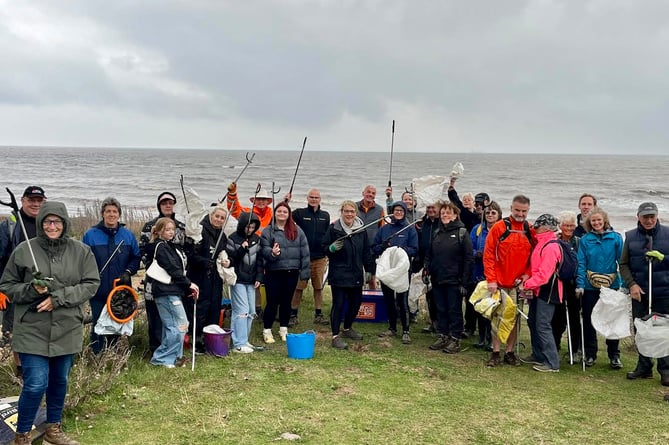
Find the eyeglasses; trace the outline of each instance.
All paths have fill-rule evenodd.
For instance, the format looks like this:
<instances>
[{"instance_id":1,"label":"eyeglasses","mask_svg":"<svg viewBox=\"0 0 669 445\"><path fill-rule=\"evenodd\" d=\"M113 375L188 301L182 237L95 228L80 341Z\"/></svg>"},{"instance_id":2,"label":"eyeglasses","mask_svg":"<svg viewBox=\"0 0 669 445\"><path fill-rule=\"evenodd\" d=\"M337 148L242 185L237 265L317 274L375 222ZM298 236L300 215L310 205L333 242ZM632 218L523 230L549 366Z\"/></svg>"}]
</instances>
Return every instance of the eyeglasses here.
<instances>
[{"instance_id":1,"label":"eyeglasses","mask_svg":"<svg viewBox=\"0 0 669 445\"><path fill-rule=\"evenodd\" d=\"M486 211L485 213L486 215L490 214L492 215L496 215L499 213L496 211L492 210L490 211Z\"/></svg>"},{"instance_id":2,"label":"eyeglasses","mask_svg":"<svg viewBox=\"0 0 669 445\"><path fill-rule=\"evenodd\" d=\"M62 227L63 225L63 220L59 219L46 219L44 220L43 220L42 224L44 227L48 227L52 225L56 227Z\"/></svg>"}]
</instances>

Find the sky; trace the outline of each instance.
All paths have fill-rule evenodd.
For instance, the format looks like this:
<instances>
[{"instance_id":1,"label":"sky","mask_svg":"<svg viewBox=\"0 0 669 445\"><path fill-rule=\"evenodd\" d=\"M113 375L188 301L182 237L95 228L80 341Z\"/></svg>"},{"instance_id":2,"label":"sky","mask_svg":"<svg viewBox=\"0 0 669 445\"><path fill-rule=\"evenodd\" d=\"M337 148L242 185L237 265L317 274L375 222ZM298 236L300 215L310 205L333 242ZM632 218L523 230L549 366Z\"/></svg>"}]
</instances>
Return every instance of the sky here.
<instances>
[{"instance_id":1,"label":"sky","mask_svg":"<svg viewBox=\"0 0 669 445\"><path fill-rule=\"evenodd\" d=\"M0 0L0 145L249 149L298 149L306 136L309 150L389 151L404 152L431 152L669 154L669 2L662 0L502 0L405 0L284 0L280 1L172 0L70 0L62 1Z\"/></svg>"}]
</instances>

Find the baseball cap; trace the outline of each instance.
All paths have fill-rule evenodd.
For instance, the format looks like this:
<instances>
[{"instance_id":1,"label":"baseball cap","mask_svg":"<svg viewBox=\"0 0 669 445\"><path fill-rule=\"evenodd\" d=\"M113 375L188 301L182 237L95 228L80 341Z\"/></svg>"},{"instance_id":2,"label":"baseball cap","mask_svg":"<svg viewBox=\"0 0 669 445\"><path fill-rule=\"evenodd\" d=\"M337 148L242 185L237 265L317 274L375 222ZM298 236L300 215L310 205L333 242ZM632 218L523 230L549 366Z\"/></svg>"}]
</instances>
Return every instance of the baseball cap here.
<instances>
[{"instance_id":1,"label":"baseball cap","mask_svg":"<svg viewBox=\"0 0 669 445\"><path fill-rule=\"evenodd\" d=\"M644 216L653 215L657 216L658 212L658 208L656 204L652 202L643 202L638 208L637 215L640 216Z\"/></svg>"},{"instance_id":2,"label":"baseball cap","mask_svg":"<svg viewBox=\"0 0 669 445\"><path fill-rule=\"evenodd\" d=\"M544 226L548 226L555 230L557 229L558 223L558 219L554 216L550 214L542 214L536 219L533 225L534 229Z\"/></svg>"},{"instance_id":3,"label":"baseball cap","mask_svg":"<svg viewBox=\"0 0 669 445\"><path fill-rule=\"evenodd\" d=\"M46 196L44 191L42 187L36 186L30 186L25 189L25 190L22 196L23 197L40 197L46 199Z\"/></svg>"},{"instance_id":4,"label":"baseball cap","mask_svg":"<svg viewBox=\"0 0 669 445\"><path fill-rule=\"evenodd\" d=\"M477 202L482 202L489 201L490 199L488 194L486 193L478 193L475 197L474 201Z\"/></svg>"},{"instance_id":5,"label":"baseball cap","mask_svg":"<svg viewBox=\"0 0 669 445\"><path fill-rule=\"evenodd\" d=\"M175 202L176 204L176 199L175 195L169 192L164 192L159 195L157 202L160 203L165 200L171 200Z\"/></svg>"}]
</instances>

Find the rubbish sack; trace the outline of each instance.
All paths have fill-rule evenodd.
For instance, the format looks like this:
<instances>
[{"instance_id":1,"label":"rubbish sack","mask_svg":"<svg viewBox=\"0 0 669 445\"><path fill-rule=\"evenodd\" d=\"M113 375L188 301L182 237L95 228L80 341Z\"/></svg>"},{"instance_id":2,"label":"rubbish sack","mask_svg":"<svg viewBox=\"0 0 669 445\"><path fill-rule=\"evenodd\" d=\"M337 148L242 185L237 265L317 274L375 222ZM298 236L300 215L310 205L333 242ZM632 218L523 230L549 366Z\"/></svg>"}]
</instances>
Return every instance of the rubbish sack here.
<instances>
[{"instance_id":1,"label":"rubbish sack","mask_svg":"<svg viewBox=\"0 0 669 445\"><path fill-rule=\"evenodd\" d=\"M619 339L631 336L630 328L629 307L629 297L624 293L618 290L602 287L600 290L600 297L593 309L591 317L591 321L594 328L607 339Z\"/></svg>"},{"instance_id":2,"label":"rubbish sack","mask_svg":"<svg viewBox=\"0 0 669 445\"><path fill-rule=\"evenodd\" d=\"M132 335L134 327L134 318L124 323L118 323L111 318L106 306L102 310L99 318L94 328L95 333L98 335L124 335L128 336Z\"/></svg>"},{"instance_id":3,"label":"rubbish sack","mask_svg":"<svg viewBox=\"0 0 669 445\"><path fill-rule=\"evenodd\" d=\"M502 343L506 343L510 334L515 327L517 306L511 297L503 290L498 290L493 296L493 298L500 298L500 306L492 313L491 323L493 335L496 335Z\"/></svg>"},{"instance_id":4,"label":"rubbish sack","mask_svg":"<svg viewBox=\"0 0 669 445\"><path fill-rule=\"evenodd\" d=\"M205 216L209 214L210 206L205 204L196 191L190 187L184 187L184 192L188 205L187 209L184 200L180 200L175 207L178 214L185 215L186 235L197 243L201 241L202 237L201 235L202 227L200 223ZM224 228L224 232L228 236L236 231L237 221L234 217L230 216Z\"/></svg>"},{"instance_id":5,"label":"rubbish sack","mask_svg":"<svg viewBox=\"0 0 669 445\"><path fill-rule=\"evenodd\" d=\"M409 257L403 249L397 246L393 246L386 249L377 260L376 277L384 284L396 292L406 292L409 288L409 278L408 274L410 265Z\"/></svg>"},{"instance_id":6,"label":"rubbish sack","mask_svg":"<svg viewBox=\"0 0 669 445\"><path fill-rule=\"evenodd\" d=\"M421 273L419 272L411 275L409 291L408 298L409 310L412 314L418 312L419 308L419 301L420 297L426 294L427 290L427 286L422 282Z\"/></svg>"},{"instance_id":7,"label":"rubbish sack","mask_svg":"<svg viewBox=\"0 0 669 445\"><path fill-rule=\"evenodd\" d=\"M658 358L669 356L669 315L656 313L653 313L642 318L638 318L634 320L634 325L636 329L635 342L639 353L647 357Z\"/></svg>"},{"instance_id":8,"label":"rubbish sack","mask_svg":"<svg viewBox=\"0 0 669 445\"><path fill-rule=\"evenodd\" d=\"M487 281L484 280L478 283L470 297L469 301L473 306L475 310L489 320L491 319L494 313L501 304L501 299L499 293L491 294L487 288Z\"/></svg>"},{"instance_id":9,"label":"rubbish sack","mask_svg":"<svg viewBox=\"0 0 669 445\"><path fill-rule=\"evenodd\" d=\"M233 287L236 283L237 277L233 267L224 268L221 261L228 259L227 251L222 250L216 260L216 264L217 270L219 275L223 281L223 283Z\"/></svg>"},{"instance_id":10,"label":"rubbish sack","mask_svg":"<svg viewBox=\"0 0 669 445\"><path fill-rule=\"evenodd\" d=\"M450 178L443 176L428 175L419 178L415 178L411 181L414 188L414 193L416 200L416 210L423 213L427 205L431 205L440 200L448 200L448 188L450 184Z\"/></svg>"},{"instance_id":11,"label":"rubbish sack","mask_svg":"<svg viewBox=\"0 0 669 445\"><path fill-rule=\"evenodd\" d=\"M114 286L108 294L107 301L94 328L95 333L99 335L132 335L134 326L134 317L137 312L139 299L136 292L132 287L125 285L118 285L119 279L115 279L113 283Z\"/></svg>"}]
</instances>

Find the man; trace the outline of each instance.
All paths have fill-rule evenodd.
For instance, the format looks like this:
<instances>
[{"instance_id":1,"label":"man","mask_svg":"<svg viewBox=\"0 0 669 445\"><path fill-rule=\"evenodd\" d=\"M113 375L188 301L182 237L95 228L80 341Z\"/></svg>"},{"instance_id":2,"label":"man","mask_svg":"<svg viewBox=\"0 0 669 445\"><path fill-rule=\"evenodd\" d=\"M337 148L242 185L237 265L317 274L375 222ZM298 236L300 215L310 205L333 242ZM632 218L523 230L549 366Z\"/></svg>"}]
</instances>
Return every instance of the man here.
<instances>
[{"instance_id":1,"label":"man","mask_svg":"<svg viewBox=\"0 0 669 445\"><path fill-rule=\"evenodd\" d=\"M151 232L153 227L159 218L164 217L169 217L174 221L176 230L173 242L179 245L183 246L186 240L185 231L185 225L183 222L176 220L174 209L176 198L174 194L170 192L163 192L157 197L156 205L159 215L155 218L147 222L142 229L140 236L139 247L141 255L141 260L146 269L149 267L154 255L154 243L151 243ZM152 354L160 345L162 334L162 322L155 302L151 293L150 285L144 282L144 295L147 318L149 341L149 347Z\"/></svg>"},{"instance_id":2,"label":"man","mask_svg":"<svg viewBox=\"0 0 669 445\"><path fill-rule=\"evenodd\" d=\"M483 258L484 270L488 291L493 294L499 289L506 291L512 299L518 300L516 286L521 285L530 277L530 256L533 245L536 244L536 236L533 228L531 228L526 220L530 207L530 199L523 195L517 195L513 198L510 210L510 217L500 220L491 228L486 240ZM507 341L504 362L511 365L519 365L519 360L512 351L517 338L517 329L512 328ZM501 343L497 335L492 335L493 351L487 365L489 367L495 367L501 363L500 353Z\"/></svg>"},{"instance_id":3,"label":"man","mask_svg":"<svg viewBox=\"0 0 669 445\"><path fill-rule=\"evenodd\" d=\"M658 209L656 204L651 202L645 202L638 207L637 218L637 228L626 232L622 255L620 261L620 273L629 291L632 302L632 310L634 319L646 316L649 312L649 295L652 291L652 311L664 314L669 314L669 256L669 228L660 224L658 217ZM629 380L652 378L653 359L639 354L636 368L626 375ZM669 356L657 359L657 369L661 377L661 384L669 387ZM649 271L652 267L652 289L649 289ZM652 261L651 267L648 262Z\"/></svg>"},{"instance_id":4,"label":"man","mask_svg":"<svg viewBox=\"0 0 669 445\"><path fill-rule=\"evenodd\" d=\"M577 217L577 226L574 232L574 236L581 237L585 235L586 231L582 224L584 219L591 210L597 205L597 201L596 197L588 193L583 193L579 199L578 205L579 207L580 213Z\"/></svg>"},{"instance_id":5,"label":"man","mask_svg":"<svg viewBox=\"0 0 669 445\"><path fill-rule=\"evenodd\" d=\"M314 319L314 324L329 325L329 320L323 316L322 309L324 280L323 280L328 261L322 245L322 239L330 224L330 214L320 208L321 196L319 190L315 189L308 190L306 208L295 209L292 213L294 221L304 232L308 240L310 256L310 277L313 290L315 314ZM288 326L295 326L298 322L298 312L304 290L308 284L308 280L299 280L291 304L291 317Z\"/></svg>"},{"instance_id":6,"label":"man","mask_svg":"<svg viewBox=\"0 0 669 445\"><path fill-rule=\"evenodd\" d=\"M358 212L358 216L363 221L363 225L368 226L366 229L369 240L374 240L377 232L384 224L383 218L385 214L383 207L375 203L376 189L373 185L366 185L362 192L362 200L357 202ZM369 289L376 289L376 280L374 275L372 275L369 282ZM378 224L370 224L373 222L378 220Z\"/></svg>"},{"instance_id":7,"label":"man","mask_svg":"<svg viewBox=\"0 0 669 445\"><path fill-rule=\"evenodd\" d=\"M117 284L132 287L132 276L138 271L140 260L140 249L134 234L119 221L122 211L121 204L116 198L108 197L101 202L101 214L102 220L95 226L86 231L82 239L83 243L89 246L95 257L100 276L100 286L90 302L92 317L92 326L90 334L90 345L94 353L98 354L104 349L114 344L120 337L115 335L99 336L95 333L95 326L106 304L109 293L115 287L114 280L119 279Z\"/></svg>"},{"instance_id":8,"label":"man","mask_svg":"<svg viewBox=\"0 0 669 445\"><path fill-rule=\"evenodd\" d=\"M36 218L40 208L47 198L43 189L38 186L30 186L25 189L21 198L21 207L19 210L20 216L23 221L29 239L33 238L37 235ZM25 238L17 215L13 211L10 216L0 224L0 276L1 276L12 252ZM6 311L3 316L2 327L2 342L6 345L11 343L11 338L13 330L14 312L14 304L8 301ZM16 367L16 377L22 377L22 368L18 354L14 353L14 360Z\"/></svg>"}]
</instances>

